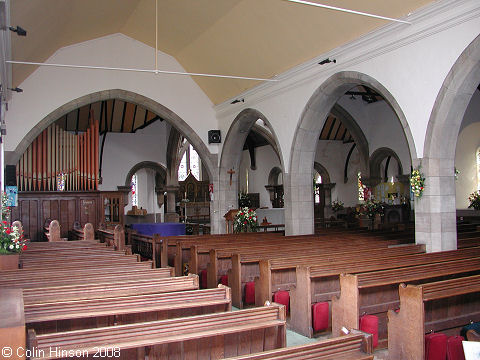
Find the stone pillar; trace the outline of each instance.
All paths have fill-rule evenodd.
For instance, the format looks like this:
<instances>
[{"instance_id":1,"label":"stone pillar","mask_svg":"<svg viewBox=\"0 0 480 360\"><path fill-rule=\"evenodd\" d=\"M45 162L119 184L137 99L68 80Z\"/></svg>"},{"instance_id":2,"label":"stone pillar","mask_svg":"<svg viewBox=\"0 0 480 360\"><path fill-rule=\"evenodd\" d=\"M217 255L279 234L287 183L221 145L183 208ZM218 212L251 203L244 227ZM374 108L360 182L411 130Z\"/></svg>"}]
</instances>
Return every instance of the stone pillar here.
<instances>
[{"instance_id":1,"label":"stone pillar","mask_svg":"<svg viewBox=\"0 0 480 360\"><path fill-rule=\"evenodd\" d=\"M417 244L425 244L427 252L435 252L457 249L456 217L454 163L454 159L428 158L424 158L414 161L414 168L416 168L421 161L421 167L420 172L424 174L426 180L423 195L419 198L414 196L415 222L415 236Z\"/></svg>"},{"instance_id":2,"label":"stone pillar","mask_svg":"<svg viewBox=\"0 0 480 360\"><path fill-rule=\"evenodd\" d=\"M285 218L285 235L292 235L313 234L314 232L313 188L311 172L311 168L310 171L306 170L302 173L292 174L284 173L284 196Z\"/></svg>"},{"instance_id":3,"label":"stone pillar","mask_svg":"<svg viewBox=\"0 0 480 360\"><path fill-rule=\"evenodd\" d=\"M168 185L166 186L167 198L167 208L165 214L165 222L179 222L179 216L176 212L176 204L175 193L178 191L179 187L178 185Z\"/></svg>"}]
</instances>

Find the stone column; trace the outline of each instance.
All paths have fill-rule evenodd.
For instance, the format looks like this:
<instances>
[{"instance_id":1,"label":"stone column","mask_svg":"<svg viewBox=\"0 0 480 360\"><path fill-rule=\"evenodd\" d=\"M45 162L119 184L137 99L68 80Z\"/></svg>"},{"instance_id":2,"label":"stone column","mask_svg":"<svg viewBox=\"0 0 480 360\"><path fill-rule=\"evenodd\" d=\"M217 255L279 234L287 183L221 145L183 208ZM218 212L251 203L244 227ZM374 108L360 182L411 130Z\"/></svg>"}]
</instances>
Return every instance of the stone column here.
<instances>
[{"instance_id":1,"label":"stone column","mask_svg":"<svg viewBox=\"0 0 480 360\"><path fill-rule=\"evenodd\" d=\"M179 216L176 212L176 204L175 193L178 191L179 187L178 185L168 185L166 186L167 198L167 208L165 214L165 222L179 222Z\"/></svg>"},{"instance_id":2,"label":"stone column","mask_svg":"<svg viewBox=\"0 0 480 360\"><path fill-rule=\"evenodd\" d=\"M294 174L284 173L284 196L285 218L285 235L291 235L314 234L313 190L311 171L302 173Z\"/></svg>"},{"instance_id":3,"label":"stone column","mask_svg":"<svg viewBox=\"0 0 480 360\"><path fill-rule=\"evenodd\" d=\"M414 169L421 163L420 172L424 174L426 180L423 195L419 198L414 196L415 222L415 236L417 244L425 244L427 252L435 252L457 249L456 217L454 163L454 159L428 158L425 158L414 161Z\"/></svg>"}]
</instances>

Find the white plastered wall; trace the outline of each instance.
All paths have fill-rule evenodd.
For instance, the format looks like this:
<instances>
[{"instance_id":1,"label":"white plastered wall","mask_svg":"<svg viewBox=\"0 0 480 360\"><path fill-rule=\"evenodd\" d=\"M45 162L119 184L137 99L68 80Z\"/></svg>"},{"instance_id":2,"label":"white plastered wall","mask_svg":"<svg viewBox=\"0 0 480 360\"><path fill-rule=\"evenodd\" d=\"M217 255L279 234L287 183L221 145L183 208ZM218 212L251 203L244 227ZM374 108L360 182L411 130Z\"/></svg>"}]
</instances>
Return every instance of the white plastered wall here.
<instances>
[{"instance_id":1,"label":"white plastered wall","mask_svg":"<svg viewBox=\"0 0 480 360\"><path fill-rule=\"evenodd\" d=\"M112 89L123 89L150 98L172 111L187 123L207 145L207 129L215 129L217 123L211 102L192 79L188 76L168 75L157 75L146 73L118 71L75 69L48 67L40 67L19 86L24 90L22 94L14 94L10 103L6 118L8 136L6 138L6 151L13 151L28 132L40 121L53 111L77 98L100 91ZM46 63L76 64L97 66L154 69L154 49L121 34L112 35L62 48L48 59ZM185 71L173 57L159 52L158 60L159 68L176 71ZM217 153L217 147L209 146L210 152Z\"/></svg>"},{"instance_id":2,"label":"white plastered wall","mask_svg":"<svg viewBox=\"0 0 480 360\"><path fill-rule=\"evenodd\" d=\"M267 145L255 148L256 164L256 170L252 170L250 166L250 156L248 150L242 151L242 158L240 164L239 183L240 191L244 190L247 191L246 180L247 176L246 174L248 170L248 193L259 193L260 201L260 207L272 208L272 204L270 200L270 193L265 187L268 183L268 178L271 170L275 167L282 168L278 157L271 145Z\"/></svg>"}]
</instances>

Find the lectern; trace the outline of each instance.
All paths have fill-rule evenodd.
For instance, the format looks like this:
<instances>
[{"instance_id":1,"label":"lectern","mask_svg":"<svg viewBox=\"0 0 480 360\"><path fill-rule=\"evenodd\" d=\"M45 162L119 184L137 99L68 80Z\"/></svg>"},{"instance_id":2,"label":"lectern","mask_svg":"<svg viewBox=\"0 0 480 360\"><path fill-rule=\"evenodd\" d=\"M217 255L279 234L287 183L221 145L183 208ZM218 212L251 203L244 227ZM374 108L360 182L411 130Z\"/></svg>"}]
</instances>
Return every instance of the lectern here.
<instances>
[{"instance_id":1,"label":"lectern","mask_svg":"<svg viewBox=\"0 0 480 360\"><path fill-rule=\"evenodd\" d=\"M239 210L237 209L232 209L228 211L224 216L226 223L226 233L228 234L233 233L233 225L234 219Z\"/></svg>"}]
</instances>

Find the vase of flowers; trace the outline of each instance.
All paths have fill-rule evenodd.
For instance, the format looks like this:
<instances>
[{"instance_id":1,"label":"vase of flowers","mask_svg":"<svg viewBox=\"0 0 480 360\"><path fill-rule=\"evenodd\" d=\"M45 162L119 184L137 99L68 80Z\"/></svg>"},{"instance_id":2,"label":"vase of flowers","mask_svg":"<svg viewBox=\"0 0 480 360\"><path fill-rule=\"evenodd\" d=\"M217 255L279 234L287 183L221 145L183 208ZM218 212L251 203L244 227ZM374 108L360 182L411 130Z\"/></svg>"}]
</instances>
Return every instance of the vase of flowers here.
<instances>
[{"instance_id":1,"label":"vase of flowers","mask_svg":"<svg viewBox=\"0 0 480 360\"><path fill-rule=\"evenodd\" d=\"M411 174L410 181L411 188L412 192L415 196L416 197L421 197L423 193L425 184L425 180L424 176L420 171L420 167L417 167L419 168L413 170Z\"/></svg>"},{"instance_id":2,"label":"vase of flowers","mask_svg":"<svg viewBox=\"0 0 480 360\"><path fill-rule=\"evenodd\" d=\"M470 204L468 207L468 208L472 208L475 210L480 210L480 191L476 191L471 194L470 195L468 199L469 199Z\"/></svg>"},{"instance_id":3,"label":"vase of flowers","mask_svg":"<svg viewBox=\"0 0 480 360\"><path fill-rule=\"evenodd\" d=\"M257 220L257 216L255 211L246 207L240 209L237 213L234 218L234 222L233 224L235 233L246 232L256 232L258 227Z\"/></svg>"},{"instance_id":4,"label":"vase of flowers","mask_svg":"<svg viewBox=\"0 0 480 360\"><path fill-rule=\"evenodd\" d=\"M4 270L17 269L19 262L19 256L22 251L26 249L27 245L23 235L17 226L8 226L7 222L3 221L0 225L0 270Z\"/></svg>"}]
</instances>

